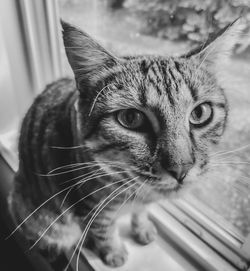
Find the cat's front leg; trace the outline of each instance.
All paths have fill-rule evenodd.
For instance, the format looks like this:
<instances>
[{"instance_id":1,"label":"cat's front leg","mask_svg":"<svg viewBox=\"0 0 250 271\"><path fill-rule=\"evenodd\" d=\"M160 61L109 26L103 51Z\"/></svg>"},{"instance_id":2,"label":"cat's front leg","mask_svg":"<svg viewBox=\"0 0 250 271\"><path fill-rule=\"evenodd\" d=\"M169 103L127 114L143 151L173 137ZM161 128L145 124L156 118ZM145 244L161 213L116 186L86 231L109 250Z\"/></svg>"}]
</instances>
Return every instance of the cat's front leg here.
<instances>
[{"instance_id":1,"label":"cat's front leg","mask_svg":"<svg viewBox=\"0 0 250 271\"><path fill-rule=\"evenodd\" d=\"M132 214L131 226L132 230L132 234L135 240L136 241L141 244L144 245L148 244L155 240L157 233L157 231L153 223L148 219L148 215L145 209L145 208L142 207Z\"/></svg>"},{"instance_id":2,"label":"cat's front leg","mask_svg":"<svg viewBox=\"0 0 250 271\"><path fill-rule=\"evenodd\" d=\"M127 252L125 247L119 235L118 229L115 222L110 220L106 217L99 217L97 221L94 222L90 230L91 235L94 247L96 251L105 264L113 267L117 267L121 266L126 262L127 258Z\"/></svg>"}]
</instances>

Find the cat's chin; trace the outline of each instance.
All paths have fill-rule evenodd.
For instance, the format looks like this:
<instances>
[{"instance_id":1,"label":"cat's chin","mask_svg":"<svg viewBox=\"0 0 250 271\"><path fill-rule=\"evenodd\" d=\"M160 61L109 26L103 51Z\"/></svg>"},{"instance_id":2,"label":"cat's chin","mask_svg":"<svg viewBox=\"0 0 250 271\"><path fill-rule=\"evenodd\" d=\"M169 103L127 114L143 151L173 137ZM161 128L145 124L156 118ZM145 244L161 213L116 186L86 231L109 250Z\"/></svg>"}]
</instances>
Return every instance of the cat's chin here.
<instances>
[{"instance_id":1,"label":"cat's chin","mask_svg":"<svg viewBox=\"0 0 250 271\"><path fill-rule=\"evenodd\" d=\"M181 186L174 189L168 189L154 190L151 194L151 195L146 198L142 198L144 199L140 202L143 204L149 204L155 202L157 202L161 200L168 199L175 199L177 198L179 193L181 190Z\"/></svg>"},{"instance_id":2,"label":"cat's chin","mask_svg":"<svg viewBox=\"0 0 250 271\"><path fill-rule=\"evenodd\" d=\"M163 191L170 192L168 193L174 192L180 189L182 185L183 184L181 184L174 178L169 174L167 173L163 173L161 177L161 179L160 183Z\"/></svg>"},{"instance_id":3,"label":"cat's chin","mask_svg":"<svg viewBox=\"0 0 250 271\"><path fill-rule=\"evenodd\" d=\"M172 199L178 197L179 192L182 190L183 185L176 183L178 184L169 186L168 185L155 188L155 187L150 189L150 193L147 193L147 197L142 197L141 202L141 203L146 204L153 203L151 202L156 202L160 200L168 199Z\"/></svg>"},{"instance_id":4,"label":"cat's chin","mask_svg":"<svg viewBox=\"0 0 250 271\"><path fill-rule=\"evenodd\" d=\"M161 189L159 192L159 197L164 198L169 198L176 197L178 192L182 190L180 189L184 186L183 185L177 184L174 186L164 188L166 189Z\"/></svg>"}]
</instances>

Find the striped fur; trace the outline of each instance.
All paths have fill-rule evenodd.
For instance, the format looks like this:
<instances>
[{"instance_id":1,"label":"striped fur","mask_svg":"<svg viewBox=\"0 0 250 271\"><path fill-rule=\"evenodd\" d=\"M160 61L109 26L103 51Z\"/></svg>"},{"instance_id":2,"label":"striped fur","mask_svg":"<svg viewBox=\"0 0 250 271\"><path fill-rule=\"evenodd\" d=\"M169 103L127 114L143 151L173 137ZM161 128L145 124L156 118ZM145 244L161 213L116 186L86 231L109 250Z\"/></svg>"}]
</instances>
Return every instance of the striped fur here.
<instances>
[{"instance_id":1,"label":"striped fur","mask_svg":"<svg viewBox=\"0 0 250 271\"><path fill-rule=\"evenodd\" d=\"M140 210L132 216L132 230L136 240L144 245L154 239L155 229L141 209L141 205L166 197L178 190L183 184L178 181L171 172L187 163L191 165L184 181L184 185L196 176L201 174L208 163L209 148L218 142L224 130L227 117L227 102L223 91L219 85L217 56L224 53L223 35L229 39L235 25L225 28L223 33L210 44L194 53L179 57L139 56L119 58L112 55L86 34L80 30L63 22L65 49L71 66L74 72L76 84L73 80L64 78L48 86L44 92L37 97L25 117L22 126L19 145L19 169L16 175L14 189L11 196L10 206L17 223L21 223L33 210L41 206L21 227L27 238L33 243L41 238L37 245L41 248L54 247L58 250L68 249L77 243L82 232L89 225L87 244L100 255L104 262L112 266L123 265L128 255L115 228L115 221L121 205L135 201ZM144 113L148 122L147 132L140 132L127 129L119 124L116 117L116 111L132 108ZM195 126L190 123L190 116L195 107L206 102L212 109L211 117L206 125ZM98 203L109 203L98 214ZM213 50L207 51L212 46L216 46L215 55ZM227 45L225 51L232 50ZM90 226L91 217L95 218ZM42 233L48 228L46 235ZM54 195L50 201L45 201Z\"/></svg>"}]
</instances>

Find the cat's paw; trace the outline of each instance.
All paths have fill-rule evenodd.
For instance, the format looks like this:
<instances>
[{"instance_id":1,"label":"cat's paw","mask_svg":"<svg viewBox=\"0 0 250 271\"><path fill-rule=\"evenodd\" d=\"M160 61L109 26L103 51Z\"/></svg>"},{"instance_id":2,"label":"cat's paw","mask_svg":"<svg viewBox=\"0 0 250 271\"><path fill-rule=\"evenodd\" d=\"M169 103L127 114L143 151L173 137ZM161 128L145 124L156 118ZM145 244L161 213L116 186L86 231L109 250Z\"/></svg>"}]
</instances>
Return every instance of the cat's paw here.
<instances>
[{"instance_id":1,"label":"cat's paw","mask_svg":"<svg viewBox=\"0 0 250 271\"><path fill-rule=\"evenodd\" d=\"M119 267L123 265L127 261L128 255L128 254L124 245L120 246L122 247L116 248L106 247L101 249L100 252L101 259L102 259L104 263L112 267Z\"/></svg>"},{"instance_id":2,"label":"cat's paw","mask_svg":"<svg viewBox=\"0 0 250 271\"><path fill-rule=\"evenodd\" d=\"M152 222L149 221L143 225L138 226L132 229L133 238L139 243L143 245L146 245L152 242L156 239L157 233L157 231L155 227Z\"/></svg>"}]
</instances>

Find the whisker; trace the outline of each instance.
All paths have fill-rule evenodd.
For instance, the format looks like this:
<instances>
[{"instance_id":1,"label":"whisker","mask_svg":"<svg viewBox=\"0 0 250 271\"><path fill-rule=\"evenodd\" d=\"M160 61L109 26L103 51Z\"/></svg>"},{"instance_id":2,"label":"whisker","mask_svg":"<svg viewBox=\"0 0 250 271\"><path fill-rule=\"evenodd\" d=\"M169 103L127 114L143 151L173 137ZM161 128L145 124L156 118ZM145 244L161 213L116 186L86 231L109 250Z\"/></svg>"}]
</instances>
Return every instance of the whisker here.
<instances>
[{"instance_id":1,"label":"whisker","mask_svg":"<svg viewBox=\"0 0 250 271\"><path fill-rule=\"evenodd\" d=\"M91 177L86 175L89 175L89 173L92 177L92 174L96 174L92 172L105 171L105 169L103 168L99 168L99 169L88 172L84 174L80 175L76 177L74 177L62 183L63 184L73 181L86 176L87 177ZM124 167L125 166L111 165L115 168L119 169L123 169ZM103 164L106 165L111 166L108 164ZM129 172L129 170L126 170L126 172Z\"/></svg>"},{"instance_id":2,"label":"whisker","mask_svg":"<svg viewBox=\"0 0 250 271\"><path fill-rule=\"evenodd\" d=\"M139 188L138 188L131 194L126 198L125 199L118 209L116 211L114 215L114 218L118 216L118 214L121 210L123 207L133 195L136 196L137 192L141 187L142 186L143 186L144 183L141 183L143 184L139 186Z\"/></svg>"},{"instance_id":3,"label":"whisker","mask_svg":"<svg viewBox=\"0 0 250 271\"><path fill-rule=\"evenodd\" d=\"M94 100L90 109L88 116L91 116L92 112L99 97L105 90L111 86L115 85L111 83L105 86L99 91Z\"/></svg>"},{"instance_id":4,"label":"whisker","mask_svg":"<svg viewBox=\"0 0 250 271\"><path fill-rule=\"evenodd\" d=\"M120 164L125 165L126 163L115 161L91 161L91 162L75 163L62 166L56 168L48 172L47 174L49 174L61 169L69 167L74 167L88 165L92 164L91 165L95 164L97 165L102 163L103 164L108 163L106 164L111 163Z\"/></svg>"},{"instance_id":5,"label":"whisker","mask_svg":"<svg viewBox=\"0 0 250 271\"><path fill-rule=\"evenodd\" d=\"M36 241L29 249L30 250L39 242L51 227L67 212L81 202L88 197L98 192L115 184L119 183L124 182L127 178L120 180L116 182L109 184L103 187L99 188L83 197L63 211L57 218L53 220L53 221L44 231L41 235ZM93 211L91 210L92 211L88 213L90 213ZM86 219L86 216L85 217Z\"/></svg>"},{"instance_id":6,"label":"whisker","mask_svg":"<svg viewBox=\"0 0 250 271\"><path fill-rule=\"evenodd\" d=\"M45 177L50 177L57 176L73 172L84 169L92 167L94 167L98 166L98 164L94 164L94 165L89 163L89 165L86 164L85 166L76 167L72 169L69 170L56 173L41 174L37 174L38 176Z\"/></svg>"},{"instance_id":7,"label":"whisker","mask_svg":"<svg viewBox=\"0 0 250 271\"><path fill-rule=\"evenodd\" d=\"M80 167L75 169L70 170L58 173L56 173L48 175L48 177L51 176L56 176L66 174L73 172L78 171L89 168L98 167L97 163L96 165L92 165Z\"/></svg>"},{"instance_id":8,"label":"whisker","mask_svg":"<svg viewBox=\"0 0 250 271\"><path fill-rule=\"evenodd\" d=\"M224 156L217 156L212 158L211 161L211 162L215 161L214 162L220 161L218 162L223 161L227 159L236 159L240 158L236 156L231 154L232 155Z\"/></svg>"},{"instance_id":9,"label":"whisker","mask_svg":"<svg viewBox=\"0 0 250 271\"><path fill-rule=\"evenodd\" d=\"M84 174L80 175L76 177L74 177L66 181L62 182L62 184L68 183L78 179L80 178L84 178L82 180L86 177L87 178L94 176L95 176L98 171L102 171L102 169L96 169L94 170L93 170Z\"/></svg>"},{"instance_id":10,"label":"whisker","mask_svg":"<svg viewBox=\"0 0 250 271\"><path fill-rule=\"evenodd\" d=\"M236 152L247 148L250 147L250 144L249 144L242 146L233 150L227 151L220 151L215 153L209 156L211 157L224 155L230 153L234 153Z\"/></svg>"},{"instance_id":11,"label":"whisker","mask_svg":"<svg viewBox=\"0 0 250 271\"><path fill-rule=\"evenodd\" d=\"M67 192L62 201L60 207L60 209L63 207L64 203L66 200L68 196L73 189L75 187L71 187Z\"/></svg>"},{"instance_id":12,"label":"whisker","mask_svg":"<svg viewBox=\"0 0 250 271\"><path fill-rule=\"evenodd\" d=\"M142 202L148 194L150 190L146 191L144 191L144 194L141 198ZM151 178L150 184L151 186L153 182L153 178L152 180ZM146 180L149 181L149 179Z\"/></svg>"},{"instance_id":13,"label":"whisker","mask_svg":"<svg viewBox=\"0 0 250 271\"><path fill-rule=\"evenodd\" d=\"M98 172L103 170L102 169L98 169L94 171L92 171L90 172L77 177L69 180L65 182L63 182L63 184L66 183L70 182L77 179L78 178L83 177L85 177L81 179L78 183L79 185L81 185L76 188L78 189L85 183L90 180L100 177L100 175L98 175ZM66 194L61 204L61 208L64 203L67 197L74 187L72 187Z\"/></svg>"},{"instance_id":14,"label":"whisker","mask_svg":"<svg viewBox=\"0 0 250 271\"><path fill-rule=\"evenodd\" d=\"M68 189L70 189L72 187L77 185L79 183L75 183L77 184L74 184L63 189L56 193L52 196L50 197L46 200L33 211L14 229L6 238L6 240L10 238L26 221L42 207L48 202L55 197L61 194Z\"/></svg>"},{"instance_id":15,"label":"whisker","mask_svg":"<svg viewBox=\"0 0 250 271\"><path fill-rule=\"evenodd\" d=\"M250 164L250 162L242 162L230 161L227 161L223 162L215 163L211 163L209 164L213 166L216 165L239 165L246 164Z\"/></svg>"},{"instance_id":16,"label":"whisker","mask_svg":"<svg viewBox=\"0 0 250 271\"><path fill-rule=\"evenodd\" d=\"M113 221L116 217L118 217L119 212L121 211L124 206L129 200L132 196L136 196L138 189L142 188L140 187L143 186L144 182L142 185L133 192L127 197L125 198L123 202L116 211L113 217ZM134 198L133 201L134 203ZM105 238L106 240L106 237Z\"/></svg>"},{"instance_id":17,"label":"whisker","mask_svg":"<svg viewBox=\"0 0 250 271\"><path fill-rule=\"evenodd\" d=\"M83 239L80 244L80 248L77 255L76 264L76 271L79 271L79 259L81 251L81 249L86 238L87 234L88 231L92 224L94 220L105 207L113 200L119 195L126 191L127 190L133 187L133 186L137 184L135 183L127 187L118 193L110 199L107 203L102 206L101 207L98 211L96 209L95 213L97 213L93 215L93 218L91 218L90 222L87 223L90 225L87 225L85 234L84 235ZM129 181L129 184L132 180L133 181L133 179ZM128 183L128 182L124 184L124 185ZM122 186L118 188L120 189Z\"/></svg>"},{"instance_id":18,"label":"whisker","mask_svg":"<svg viewBox=\"0 0 250 271\"><path fill-rule=\"evenodd\" d=\"M103 168L98 168L100 169L90 171L90 172L85 173L76 177L70 179L62 183L63 184L71 182L80 178L84 178L80 180L82 181L85 180L85 176L87 178L93 177L93 179L96 178L103 177L107 175L99 176L101 175L97 175L98 171L103 171L105 172ZM127 173L131 172L128 170L124 170L126 171L116 172L117 173L129 172ZM123 167L115 166L119 169L123 169ZM111 174L106 172L105 174L110 175L108 174Z\"/></svg>"},{"instance_id":19,"label":"whisker","mask_svg":"<svg viewBox=\"0 0 250 271\"><path fill-rule=\"evenodd\" d=\"M69 150L73 149L84 148L88 149L89 148L85 145L80 145L76 146L49 146L50 148L55 149Z\"/></svg>"},{"instance_id":20,"label":"whisker","mask_svg":"<svg viewBox=\"0 0 250 271\"><path fill-rule=\"evenodd\" d=\"M104 171L105 173L105 169L103 168L98 168L100 169L93 170L84 174L80 175L76 177L74 177L62 183L63 184L70 182L74 180L77 180L78 179L86 176L87 177L91 177L89 176L86 175L89 175L90 173L91 176L97 172L100 171ZM125 166L121 166L115 165L116 166L112 166L118 169L123 169L124 167ZM125 172L129 172L129 170L128 170ZM95 173L92 173L94 172L95 172Z\"/></svg>"},{"instance_id":21,"label":"whisker","mask_svg":"<svg viewBox=\"0 0 250 271\"><path fill-rule=\"evenodd\" d=\"M77 171L89 168L97 167L99 167L97 166L101 164L91 164L93 165L88 165L77 168L70 170L62 172L50 174L46 176L49 176L47 177L52 176L56 176L66 174L68 173Z\"/></svg>"},{"instance_id":22,"label":"whisker","mask_svg":"<svg viewBox=\"0 0 250 271\"><path fill-rule=\"evenodd\" d=\"M127 170L121 170L123 171L118 171L114 172L106 173L100 175L94 176L94 178L98 178L108 176L116 175L117 174L130 172ZM83 183L79 184L82 185L82 184Z\"/></svg>"},{"instance_id":23,"label":"whisker","mask_svg":"<svg viewBox=\"0 0 250 271\"><path fill-rule=\"evenodd\" d=\"M108 176L111 174L108 172L103 173L102 170L98 170L92 174L90 174L92 175L86 178L88 178L95 179L103 177ZM83 178L82 182L80 182L77 188L78 190L83 184L84 186L85 181ZM113 174L119 174L119 172L116 173L116 172ZM100 172L100 173L97 172L101 171Z\"/></svg>"},{"instance_id":24,"label":"whisker","mask_svg":"<svg viewBox=\"0 0 250 271\"><path fill-rule=\"evenodd\" d=\"M90 163L86 163L84 166L76 167L74 168L69 170L56 173L50 173L50 172L47 174L41 174L37 173L38 176L45 177L49 177L61 175L73 172L84 169L92 167L97 167L99 165L109 165L109 163L101 163L103 162L98 163L94 163L88 162ZM114 164L113 162L112 165ZM117 166L116 164L115 166Z\"/></svg>"},{"instance_id":25,"label":"whisker","mask_svg":"<svg viewBox=\"0 0 250 271\"><path fill-rule=\"evenodd\" d=\"M108 173L104 173L99 175L89 176L85 178L84 178L77 182L77 184L81 184L82 185L87 181L98 178L112 175L123 173L130 172L126 170L122 170L124 171L120 171ZM79 178L80 178L80 176L76 177Z\"/></svg>"},{"instance_id":26,"label":"whisker","mask_svg":"<svg viewBox=\"0 0 250 271\"><path fill-rule=\"evenodd\" d=\"M85 239L85 234L88 229L87 230L88 225L90 226L92 224L91 219L93 218L95 219L94 215L97 213L97 215L110 203L113 199L120 194L133 186L133 185L130 186L126 188L119 193L115 195L115 197L113 197L113 193L114 194L123 186L133 181L133 179L132 179L116 189L106 198L101 202L98 205L98 207L92 216L90 220L86 226L73 252L65 269L63 270L65 271L67 270L77 250L80 245L81 248ZM77 271L78 271L79 259L79 257L81 249L80 248L77 257L77 261L76 265ZM105 205L105 201L111 197L112 197L110 201L108 201ZM101 210L99 209L102 207L103 207ZM91 222L90 225L89 224L89 222Z\"/></svg>"},{"instance_id":27,"label":"whisker","mask_svg":"<svg viewBox=\"0 0 250 271\"><path fill-rule=\"evenodd\" d=\"M146 180L145 178L145 180L136 191L135 196L132 203L132 207L133 209L136 199L138 196L142 188L147 182L149 179L148 177Z\"/></svg>"},{"instance_id":28,"label":"whisker","mask_svg":"<svg viewBox=\"0 0 250 271\"><path fill-rule=\"evenodd\" d=\"M42 207L48 202L55 197L61 194L72 187L76 186L80 183L83 182L81 179L80 181L65 188L56 193L52 196L50 197L46 200L33 211L14 229L6 238L6 240L10 238L26 221ZM85 183L93 178L90 178L86 180L84 180ZM123 173L128 171L122 171L120 172L116 172L119 173ZM109 174L105 175L103 176L108 176Z\"/></svg>"},{"instance_id":29,"label":"whisker","mask_svg":"<svg viewBox=\"0 0 250 271\"><path fill-rule=\"evenodd\" d=\"M70 164L58 167L48 172L47 174L49 174L61 169L70 168L79 167L77 166L82 166L86 163L72 163L74 164Z\"/></svg>"}]
</instances>

